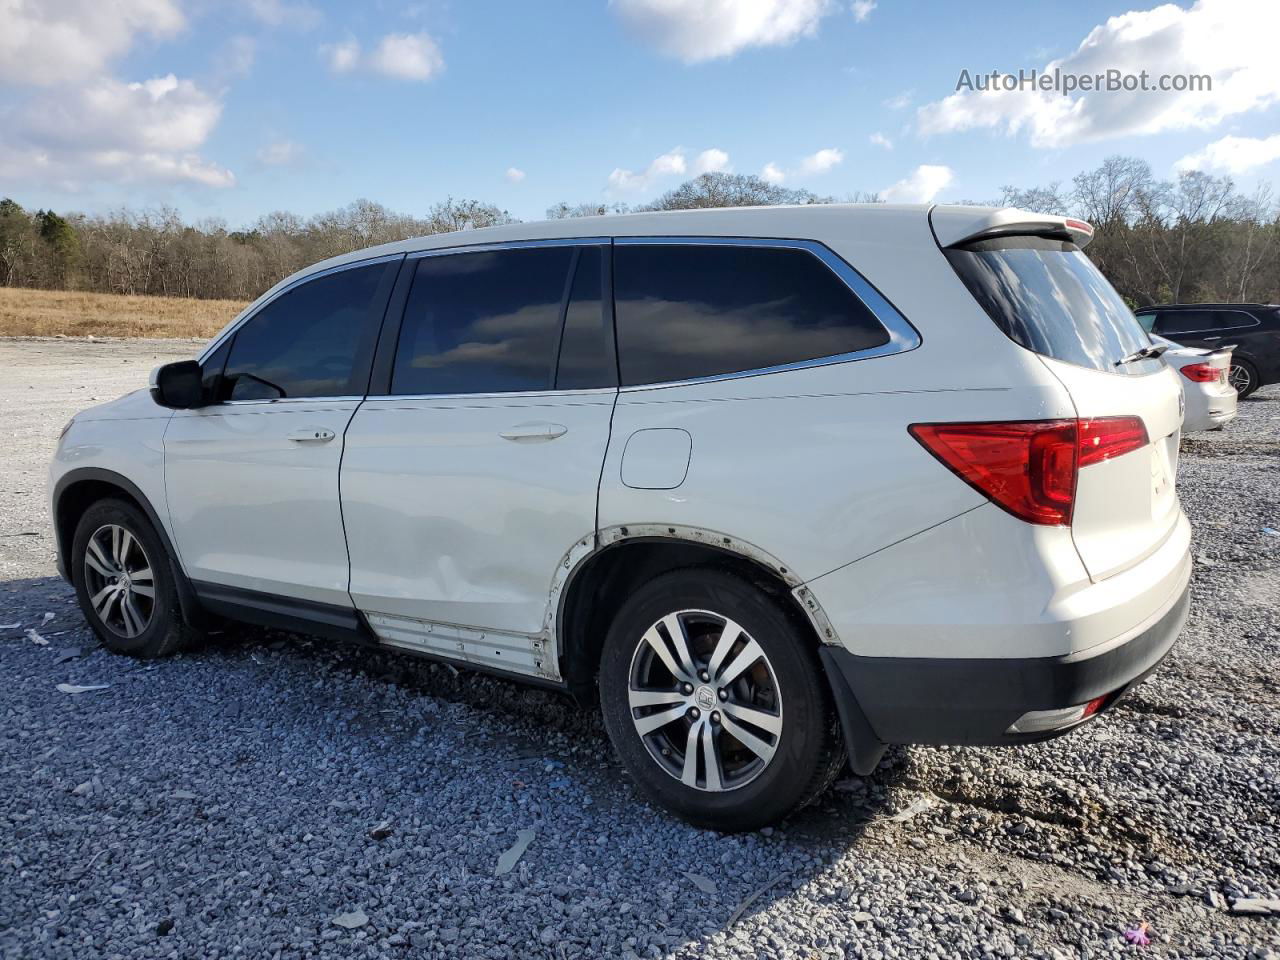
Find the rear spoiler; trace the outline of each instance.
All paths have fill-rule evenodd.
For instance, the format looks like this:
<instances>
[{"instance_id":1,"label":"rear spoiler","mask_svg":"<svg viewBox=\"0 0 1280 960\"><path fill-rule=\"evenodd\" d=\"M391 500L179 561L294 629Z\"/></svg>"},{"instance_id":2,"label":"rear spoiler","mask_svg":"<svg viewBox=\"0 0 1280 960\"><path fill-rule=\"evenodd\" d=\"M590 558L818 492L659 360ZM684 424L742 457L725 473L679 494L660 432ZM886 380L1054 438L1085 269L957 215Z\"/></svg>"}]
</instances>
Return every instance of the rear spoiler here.
<instances>
[{"instance_id":1,"label":"rear spoiler","mask_svg":"<svg viewBox=\"0 0 1280 960\"><path fill-rule=\"evenodd\" d=\"M978 241L1010 236L1036 236L1069 241L1082 248L1090 242L1094 233L1092 225L1077 219L1033 213L1012 208L999 208L938 205L932 208L929 215L932 228L938 243L943 248L954 247Z\"/></svg>"}]
</instances>

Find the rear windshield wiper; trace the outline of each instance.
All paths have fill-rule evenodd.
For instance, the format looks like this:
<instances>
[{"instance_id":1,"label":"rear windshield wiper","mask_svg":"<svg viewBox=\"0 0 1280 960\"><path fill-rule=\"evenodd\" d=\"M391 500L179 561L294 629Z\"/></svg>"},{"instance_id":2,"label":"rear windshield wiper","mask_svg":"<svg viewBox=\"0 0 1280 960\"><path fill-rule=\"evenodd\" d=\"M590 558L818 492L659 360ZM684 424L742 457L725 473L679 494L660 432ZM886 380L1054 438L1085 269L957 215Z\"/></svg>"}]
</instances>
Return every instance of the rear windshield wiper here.
<instances>
[{"instance_id":1,"label":"rear windshield wiper","mask_svg":"<svg viewBox=\"0 0 1280 960\"><path fill-rule=\"evenodd\" d=\"M1160 356L1169 349L1167 345L1163 344L1154 344L1138 350L1116 361L1115 365L1117 366L1141 360L1156 358Z\"/></svg>"}]
</instances>

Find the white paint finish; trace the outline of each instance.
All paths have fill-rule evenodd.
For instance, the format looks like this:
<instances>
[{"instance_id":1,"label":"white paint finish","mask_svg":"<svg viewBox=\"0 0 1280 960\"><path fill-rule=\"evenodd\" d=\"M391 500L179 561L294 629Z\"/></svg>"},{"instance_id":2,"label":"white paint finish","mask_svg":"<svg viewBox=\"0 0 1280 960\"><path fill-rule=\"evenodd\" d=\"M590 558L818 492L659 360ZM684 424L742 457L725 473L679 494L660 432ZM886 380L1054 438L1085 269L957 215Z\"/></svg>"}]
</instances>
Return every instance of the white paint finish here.
<instances>
[{"instance_id":1,"label":"white paint finish","mask_svg":"<svg viewBox=\"0 0 1280 960\"><path fill-rule=\"evenodd\" d=\"M163 435L172 412L155 404L146 391L138 391L79 414L59 444L50 465L48 490L50 497L58 481L71 470L92 467L114 472L133 482L151 504L172 541L174 532L169 522L164 478Z\"/></svg>"},{"instance_id":2,"label":"white paint finish","mask_svg":"<svg viewBox=\"0 0 1280 960\"><path fill-rule=\"evenodd\" d=\"M692 451L692 438L686 430L669 428L636 430L626 441L620 470L622 484L639 489L676 489L683 483L687 474Z\"/></svg>"},{"instance_id":3,"label":"white paint finish","mask_svg":"<svg viewBox=\"0 0 1280 960\"><path fill-rule=\"evenodd\" d=\"M1205 382L1193 381L1179 373L1179 381L1185 400L1185 412L1182 431L1188 433L1219 429L1237 415L1238 395L1226 380L1226 371L1230 368L1232 351L1228 350L1213 351L1197 348L1180 346L1153 334L1152 341L1171 345L1161 358L1172 368L1179 371L1184 367L1205 362L1223 373L1220 381Z\"/></svg>"},{"instance_id":4,"label":"white paint finish","mask_svg":"<svg viewBox=\"0 0 1280 960\"><path fill-rule=\"evenodd\" d=\"M1028 525L988 503L807 584L847 649L864 656L994 658L1063 656L1127 640L1160 618L1179 597L1190 576L1189 525L1181 515L1160 547L1134 567L1097 584L1090 580L1066 528Z\"/></svg>"},{"instance_id":5,"label":"white paint finish","mask_svg":"<svg viewBox=\"0 0 1280 960\"><path fill-rule=\"evenodd\" d=\"M988 391L901 392L901 384L925 377L933 362L925 347L905 355L746 379L622 393L613 419L615 438L646 428L678 427L692 434L694 451L685 482L676 490L639 490L620 481L621 443L611 443L601 489L600 526L674 524L716 530L754 544L790 566L802 580L810 580L987 501L946 469L907 433L910 423L952 420L1030 419L1073 415L1064 391L1056 383Z\"/></svg>"},{"instance_id":6,"label":"white paint finish","mask_svg":"<svg viewBox=\"0 0 1280 960\"><path fill-rule=\"evenodd\" d=\"M1044 363L1069 389L1080 419L1116 416L1138 416L1143 420L1151 443L1139 450L1079 469L1072 521L1073 539L1091 576L1099 581L1142 561L1162 544L1182 515L1174 487L1182 416L1180 409L1180 375L1167 367L1139 377L1090 369L1042 357Z\"/></svg>"},{"instance_id":7,"label":"white paint finish","mask_svg":"<svg viewBox=\"0 0 1280 960\"><path fill-rule=\"evenodd\" d=\"M352 606L348 593L348 561L338 494L338 467L343 451L342 436L359 400L283 400L274 402L222 404L175 413L165 437L166 482L172 526L189 578L335 605ZM335 435L329 442L299 442L288 438L296 432L328 431Z\"/></svg>"},{"instance_id":8,"label":"white paint finish","mask_svg":"<svg viewBox=\"0 0 1280 960\"><path fill-rule=\"evenodd\" d=\"M616 391L608 390L553 394L470 395L447 398L371 398L359 409L348 432L341 484L351 560L351 594L359 608L377 613L533 635L544 629L554 577L567 549L596 528L596 496ZM566 428L557 437L540 442L516 442L502 436L521 424L550 422Z\"/></svg>"},{"instance_id":9,"label":"white paint finish","mask_svg":"<svg viewBox=\"0 0 1280 960\"><path fill-rule=\"evenodd\" d=\"M1060 231L1070 235L1074 243L1082 249L1093 239L1092 230L1082 230L1077 226L1081 221L1072 221L1065 217L1025 211L1014 208L999 208L953 205L935 205L930 214L938 243L945 247L974 240L1004 235L1041 233L1049 231Z\"/></svg>"}]
</instances>

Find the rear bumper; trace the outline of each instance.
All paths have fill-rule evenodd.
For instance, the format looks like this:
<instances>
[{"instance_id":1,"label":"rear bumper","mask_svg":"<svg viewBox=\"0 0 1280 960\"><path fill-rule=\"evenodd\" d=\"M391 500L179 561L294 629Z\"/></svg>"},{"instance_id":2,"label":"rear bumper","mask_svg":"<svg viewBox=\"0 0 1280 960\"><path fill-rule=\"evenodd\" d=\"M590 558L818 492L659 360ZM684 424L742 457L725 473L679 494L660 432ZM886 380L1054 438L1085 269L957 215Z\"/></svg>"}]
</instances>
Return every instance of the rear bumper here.
<instances>
[{"instance_id":1,"label":"rear bumper","mask_svg":"<svg viewBox=\"0 0 1280 960\"><path fill-rule=\"evenodd\" d=\"M880 756L867 739L869 735L881 744L1009 745L1047 739L1065 732L1075 726L1031 734L1009 734L1008 729L1025 713L1076 706L1107 695L1102 712L1154 670L1172 647L1186 619L1189 605L1189 586L1185 586L1171 605L1155 622L1123 642L1062 656L1022 658L911 658L858 656L831 645L821 650L838 703L855 769Z\"/></svg>"}]
</instances>

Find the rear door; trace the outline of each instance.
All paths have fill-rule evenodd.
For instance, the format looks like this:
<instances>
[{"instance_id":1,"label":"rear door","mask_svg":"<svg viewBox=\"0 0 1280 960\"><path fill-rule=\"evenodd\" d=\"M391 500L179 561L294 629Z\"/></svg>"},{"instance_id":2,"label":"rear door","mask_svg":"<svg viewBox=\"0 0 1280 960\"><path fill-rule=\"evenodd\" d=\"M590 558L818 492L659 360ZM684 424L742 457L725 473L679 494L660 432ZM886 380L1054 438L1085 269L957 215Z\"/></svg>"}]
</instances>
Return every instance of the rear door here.
<instances>
[{"instance_id":1,"label":"rear door","mask_svg":"<svg viewBox=\"0 0 1280 960\"><path fill-rule=\"evenodd\" d=\"M1158 359L1127 359L1152 342L1113 287L1073 242L1043 237L1007 236L954 246L944 251L959 275L996 324L1014 341L1033 351L1069 391L1081 421L1117 417L1140 418L1147 442L1079 470L1071 528L1076 547L1093 580L1103 579L1139 563L1159 548L1173 531L1180 513L1174 486L1184 401L1176 373Z\"/></svg>"},{"instance_id":2,"label":"rear door","mask_svg":"<svg viewBox=\"0 0 1280 960\"><path fill-rule=\"evenodd\" d=\"M574 544L594 544L599 480L617 391L611 299L605 295L608 243L550 243L474 251L449 251L408 262L413 278L393 356L387 359L387 381L360 407L349 428L342 470L342 499L350 554L352 599L384 642L527 674L553 675L556 668L541 639L555 578Z\"/></svg>"}]
</instances>

